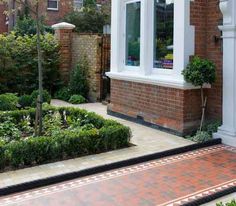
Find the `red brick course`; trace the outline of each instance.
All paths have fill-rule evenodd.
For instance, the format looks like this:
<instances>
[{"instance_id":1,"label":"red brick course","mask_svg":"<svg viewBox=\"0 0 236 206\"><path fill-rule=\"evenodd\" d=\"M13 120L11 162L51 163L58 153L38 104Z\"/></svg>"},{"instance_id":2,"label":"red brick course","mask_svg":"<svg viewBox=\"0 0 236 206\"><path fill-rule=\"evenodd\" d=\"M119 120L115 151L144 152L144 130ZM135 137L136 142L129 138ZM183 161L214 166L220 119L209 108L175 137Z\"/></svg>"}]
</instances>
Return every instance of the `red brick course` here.
<instances>
[{"instance_id":1,"label":"red brick course","mask_svg":"<svg viewBox=\"0 0 236 206\"><path fill-rule=\"evenodd\" d=\"M135 118L139 116L143 117L145 121L170 129L179 133L180 134L186 134L192 131L199 124L200 114L201 109L200 106L199 90L185 90L163 87L158 86L139 83L129 82L117 80L112 80L111 85L111 103L109 106L109 110L133 117Z\"/></svg>"}]
</instances>

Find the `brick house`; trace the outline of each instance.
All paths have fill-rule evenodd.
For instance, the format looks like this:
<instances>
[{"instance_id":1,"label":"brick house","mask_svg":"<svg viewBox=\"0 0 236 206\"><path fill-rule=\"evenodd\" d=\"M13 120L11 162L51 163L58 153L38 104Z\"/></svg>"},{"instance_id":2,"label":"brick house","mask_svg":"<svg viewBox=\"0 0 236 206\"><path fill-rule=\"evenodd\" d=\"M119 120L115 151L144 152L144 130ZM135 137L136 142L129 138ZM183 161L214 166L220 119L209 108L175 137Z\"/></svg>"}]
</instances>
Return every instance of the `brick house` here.
<instances>
[{"instance_id":1,"label":"brick house","mask_svg":"<svg viewBox=\"0 0 236 206\"><path fill-rule=\"evenodd\" d=\"M46 18L46 23L50 26L59 22L64 16L70 12L75 8L80 9L83 5L83 0L48 0L46 1L41 1L40 8L40 13L42 13ZM8 21L6 21L6 16L2 13L6 10L6 6L2 5L0 5L0 33L6 32L14 27L16 18L15 14L10 15ZM15 2L15 0L9 0L8 8L13 9L17 8L17 6ZM97 0L97 4L102 4L106 3L111 0ZM7 27L7 23L8 25L8 30Z\"/></svg>"},{"instance_id":2,"label":"brick house","mask_svg":"<svg viewBox=\"0 0 236 206\"><path fill-rule=\"evenodd\" d=\"M190 133L198 127L201 113L200 102L200 93L199 89L185 82L181 73L188 63L191 56L196 55L212 60L217 65L217 82L209 88L205 88L208 94L208 98L207 119L223 119L223 124L216 136L222 137L225 143L236 145L236 88L233 79L236 78L235 73L236 68L235 61L236 55L235 51L236 13L236 0L230 0L121 0L112 2L112 33L111 72L107 73L111 80L111 102L107 109L110 114L121 116L153 125L158 127L181 135L185 135ZM229 77L227 88L223 84L223 70L225 77ZM224 17L224 22L228 21L228 27L219 27ZM234 70L230 75L226 72L230 70ZM221 39L221 31L223 31L223 42ZM230 38L224 38L224 31L226 36L230 36ZM227 43L227 49L224 48ZM233 101L228 104L229 100Z\"/></svg>"}]
</instances>

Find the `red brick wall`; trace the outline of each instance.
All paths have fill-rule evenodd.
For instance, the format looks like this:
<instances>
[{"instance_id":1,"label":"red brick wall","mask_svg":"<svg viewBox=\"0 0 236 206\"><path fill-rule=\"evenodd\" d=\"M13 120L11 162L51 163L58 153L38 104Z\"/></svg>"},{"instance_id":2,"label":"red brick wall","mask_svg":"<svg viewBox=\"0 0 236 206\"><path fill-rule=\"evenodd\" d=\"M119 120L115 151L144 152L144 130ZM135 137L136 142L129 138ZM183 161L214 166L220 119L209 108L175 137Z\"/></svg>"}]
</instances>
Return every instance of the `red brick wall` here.
<instances>
[{"instance_id":1,"label":"red brick wall","mask_svg":"<svg viewBox=\"0 0 236 206\"><path fill-rule=\"evenodd\" d=\"M220 37L222 35L221 34L218 28L218 25L222 17L218 4L219 0L208 0L207 10L208 8L207 17L207 36L206 40L207 50L207 58L211 60L216 64L217 68L217 80L216 82L209 91L208 94L209 98L208 107L208 116L209 118L220 119L222 118L222 90L223 82L222 78L223 58L223 54L221 48L221 40L217 43L214 42L214 36Z\"/></svg>"},{"instance_id":2,"label":"red brick wall","mask_svg":"<svg viewBox=\"0 0 236 206\"><path fill-rule=\"evenodd\" d=\"M139 116L143 117L145 121L170 129L179 133L180 134L185 134L191 131L196 128L196 125L199 125L200 113L200 105L199 90L185 90L162 87L158 86L132 82L116 80L112 80L111 87L111 103L109 106L109 111L117 112L129 116L136 118Z\"/></svg>"},{"instance_id":3,"label":"red brick wall","mask_svg":"<svg viewBox=\"0 0 236 206\"><path fill-rule=\"evenodd\" d=\"M3 5L0 5L0 33L8 32L7 31L8 29L6 23L6 16L3 14L6 9L7 8Z\"/></svg>"},{"instance_id":4,"label":"red brick wall","mask_svg":"<svg viewBox=\"0 0 236 206\"><path fill-rule=\"evenodd\" d=\"M74 1L72 0L60 0L59 3L59 7L58 11L54 11L50 10L47 9L47 1L42 1L42 3L40 9L41 13L46 16L46 22L48 25L52 25L60 22L63 17L67 14L72 11L73 6L72 2Z\"/></svg>"},{"instance_id":5,"label":"red brick wall","mask_svg":"<svg viewBox=\"0 0 236 206\"><path fill-rule=\"evenodd\" d=\"M223 58L221 50L221 41L217 42L214 41L214 36L218 37L221 35L218 26L219 22L222 17L221 13L219 9L219 3L218 5L219 0L196 0L191 3L191 25L194 25L195 29L195 55L196 55L212 60L216 64L217 68L217 80L215 84L207 91L208 99L207 118L212 119L221 119L222 115L222 62Z\"/></svg>"}]
</instances>

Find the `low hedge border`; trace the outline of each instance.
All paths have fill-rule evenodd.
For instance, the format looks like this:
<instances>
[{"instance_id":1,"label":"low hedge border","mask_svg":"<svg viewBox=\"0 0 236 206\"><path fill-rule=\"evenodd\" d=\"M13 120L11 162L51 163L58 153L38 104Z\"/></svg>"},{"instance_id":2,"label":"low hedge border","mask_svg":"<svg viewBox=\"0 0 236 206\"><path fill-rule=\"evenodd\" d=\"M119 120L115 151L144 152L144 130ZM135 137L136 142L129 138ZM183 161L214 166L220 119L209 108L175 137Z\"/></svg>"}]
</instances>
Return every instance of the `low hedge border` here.
<instances>
[{"instance_id":1,"label":"low hedge border","mask_svg":"<svg viewBox=\"0 0 236 206\"><path fill-rule=\"evenodd\" d=\"M112 120L107 120L100 116L94 113L88 112L85 110L73 108L60 108L48 107L43 110L44 115L53 111L58 111L62 114L73 115L73 117L82 119L87 124L92 124L96 127L91 129L78 131L73 131L63 130L58 135L50 137L31 137L17 141L6 143L0 142L0 167L2 170L9 166L15 168L23 167L51 162L64 159L73 158L81 156L99 153L122 148L128 147L130 142L131 134L130 128ZM0 122L5 120L6 116L13 118L16 122L28 114L33 120L35 115L35 109L26 110L5 112L0 112Z\"/></svg>"}]
</instances>

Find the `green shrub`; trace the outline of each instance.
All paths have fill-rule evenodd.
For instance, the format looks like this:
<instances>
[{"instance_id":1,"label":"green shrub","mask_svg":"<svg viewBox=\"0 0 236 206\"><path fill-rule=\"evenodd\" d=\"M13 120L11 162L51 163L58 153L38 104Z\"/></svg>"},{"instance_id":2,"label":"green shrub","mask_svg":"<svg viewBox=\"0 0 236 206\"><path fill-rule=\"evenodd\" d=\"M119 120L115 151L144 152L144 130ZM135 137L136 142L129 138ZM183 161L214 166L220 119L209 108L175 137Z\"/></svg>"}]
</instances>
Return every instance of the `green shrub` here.
<instances>
[{"instance_id":1,"label":"green shrub","mask_svg":"<svg viewBox=\"0 0 236 206\"><path fill-rule=\"evenodd\" d=\"M7 158L6 157L5 146L5 142L2 140L0 140L0 169L3 169L5 167Z\"/></svg>"},{"instance_id":2,"label":"green shrub","mask_svg":"<svg viewBox=\"0 0 236 206\"><path fill-rule=\"evenodd\" d=\"M103 140L102 143L105 150L109 150L114 149L126 147L130 144L129 143L131 136L131 132L129 127L126 127L118 125L116 126L103 127L99 132Z\"/></svg>"},{"instance_id":3,"label":"green shrub","mask_svg":"<svg viewBox=\"0 0 236 206\"><path fill-rule=\"evenodd\" d=\"M16 110L17 108L18 98L15 94L7 93L5 94L1 94L0 97L0 111Z\"/></svg>"},{"instance_id":4,"label":"green shrub","mask_svg":"<svg viewBox=\"0 0 236 206\"><path fill-rule=\"evenodd\" d=\"M79 104L86 103L86 100L83 96L79 95L74 95L70 97L69 102L72 104Z\"/></svg>"},{"instance_id":5,"label":"green shrub","mask_svg":"<svg viewBox=\"0 0 236 206\"><path fill-rule=\"evenodd\" d=\"M216 133L218 129L221 125L221 121L217 120L215 121L211 121L207 123L204 125L202 130L207 132L208 134L212 136L214 132L215 133Z\"/></svg>"},{"instance_id":6,"label":"green shrub","mask_svg":"<svg viewBox=\"0 0 236 206\"><path fill-rule=\"evenodd\" d=\"M32 104L31 106L35 107L36 105L37 99L39 94L38 90L36 90L32 92L31 97ZM43 102L45 102L49 104L50 104L51 100L51 95L45 90L43 90Z\"/></svg>"},{"instance_id":7,"label":"green shrub","mask_svg":"<svg viewBox=\"0 0 236 206\"><path fill-rule=\"evenodd\" d=\"M32 17L24 15L24 16L19 17L16 22L16 24L14 28L14 32L16 32L16 35L22 36L27 35L36 35L36 22ZM41 19L41 33L46 33L44 32L52 33L53 35L54 31L51 27L45 25L43 19Z\"/></svg>"},{"instance_id":8,"label":"green shrub","mask_svg":"<svg viewBox=\"0 0 236 206\"><path fill-rule=\"evenodd\" d=\"M36 45L37 39L36 35L28 35L18 36L13 32L7 35L0 35L0 89L0 93L9 92L15 92L21 95L24 94L30 94L34 90L38 88L38 68L37 53L37 49ZM60 63L59 46L58 42L52 34L47 33L41 36L41 44L43 59L43 70L44 88L52 93L61 85L61 81L58 69Z\"/></svg>"},{"instance_id":9,"label":"green shrub","mask_svg":"<svg viewBox=\"0 0 236 206\"><path fill-rule=\"evenodd\" d=\"M94 113L91 113L81 109L71 108L57 108L49 106L43 107L43 108L45 136L39 137L25 137L20 140L16 138L12 141L0 140L0 168L4 169L4 168L9 166L14 167L21 167L25 166L45 163L64 158L74 158L79 156L98 153L129 146L131 135L130 129L112 120L106 120L102 117ZM7 118L12 118L10 122L12 125L9 130L18 126L20 130L28 131L28 126L34 122L35 109L26 110L20 110L5 112L0 112L0 124L10 124L6 122Z\"/></svg>"},{"instance_id":10,"label":"green shrub","mask_svg":"<svg viewBox=\"0 0 236 206\"><path fill-rule=\"evenodd\" d=\"M19 105L23 108L30 107L32 104L32 100L31 95L24 95L19 97L19 102L18 100Z\"/></svg>"},{"instance_id":11,"label":"green shrub","mask_svg":"<svg viewBox=\"0 0 236 206\"><path fill-rule=\"evenodd\" d=\"M197 131L197 133L192 137L190 137L190 141L191 139L192 141L200 143L208 141L212 139L212 136L205 131Z\"/></svg>"},{"instance_id":12,"label":"green shrub","mask_svg":"<svg viewBox=\"0 0 236 206\"><path fill-rule=\"evenodd\" d=\"M83 96L83 97L87 97L89 91L88 80L87 81L88 75L87 77L88 71L88 63L86 59L84 59L78 63L76 68L72 70L70 77L69 85L69 89L70 89L72 95L79 94Z\"/></svg>"},{"instance_id":13,"label":"green shrub","mask_svg":"<svg viewBox=\"0 0 236 206\"><path fill-rule=\"evenodd\" d=\"M55 93L54 97L57 99L63 100L64 101L68 101L69 100L71 96L71 92L69 88L68 87L64 87L62 88Z\"/></svg>"},{"instance_id":14,"label":"green shrub","mask_svg":"<svg viewBox=\"0 0 236 206\"><path fill-rule=\"evenodd\" d=\"M211 84L215 82L216 78L216 68L215 64L211 61L206 59L202 59L198 57L194 57L190 63L188 65L183 71L182 74L183 74L186 81L193 84L195 86L203 86L203 84Z\"/></svg>"},{"instance_id":15,"label":"green shrub","mask_svg":"<svg viewBox=\"0 0 236 206\"><path fill-rule=\"evenodd\" d=\"M12 122L11 118L7 117L7 119L3 122L1 123L0 121L0 140L4 140L6 142L11 142L13 140L19 140L21 136L21 133L17 127L15 123Z\"/></svg>"},{"instance_id":16,"label":"green shrub","mask_svg":"<svg viewBox=\"0 0 236 206\"><path fill-rule=\"evenodd\" d=\"M221 203L216 204L216 206L236 206L236 201L234 200L233 200L230 202L225 204Z\"/></svg>"}]
</instances>

